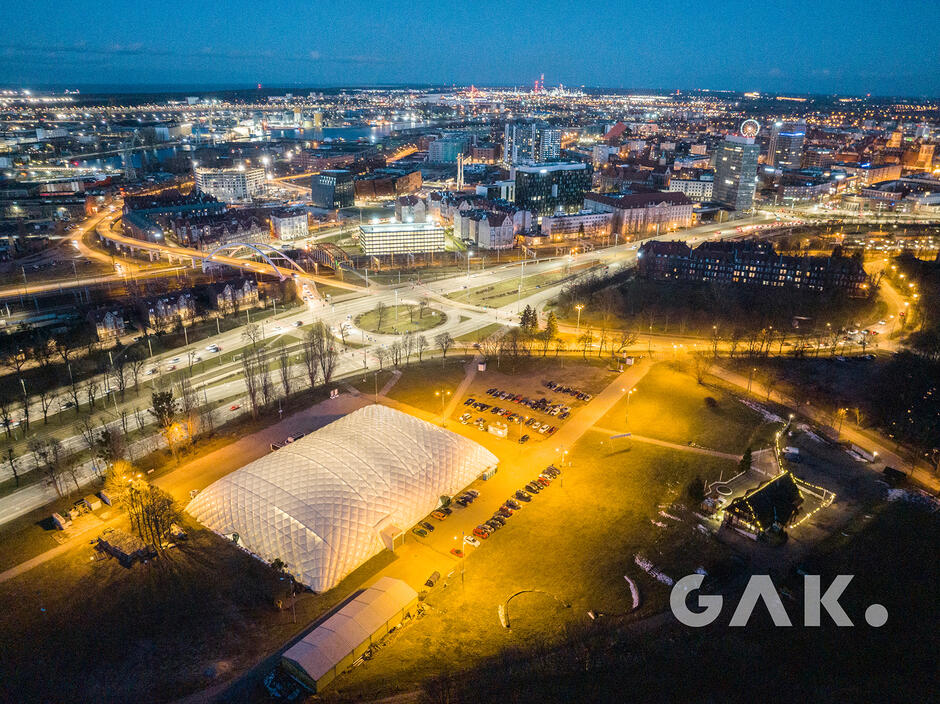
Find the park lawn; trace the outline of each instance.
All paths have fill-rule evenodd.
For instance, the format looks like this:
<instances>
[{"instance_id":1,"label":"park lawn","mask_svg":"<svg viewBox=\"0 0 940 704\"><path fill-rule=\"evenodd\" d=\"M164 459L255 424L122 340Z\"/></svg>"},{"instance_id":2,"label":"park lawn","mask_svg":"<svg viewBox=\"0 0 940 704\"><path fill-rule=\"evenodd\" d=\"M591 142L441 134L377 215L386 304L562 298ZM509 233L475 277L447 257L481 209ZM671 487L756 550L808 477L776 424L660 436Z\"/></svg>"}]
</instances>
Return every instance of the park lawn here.
<instances>
[{"instance_id":1,"label":"park lawn","mask_svg":"<svg viewBox=\"0 0 940 704\"><path fill-rule=\"evenodd\" d=\"M520 281L514 278L497 283L481 286L446 294L448 298L456 301L496 308L500 307L515 300L520 297L519 288ZM559 284L567 278L554 272L549 273L526 276L522 286L521 297L525 297L534 293L544 286Z\"/></svg>"},{"instance_id":2,"label":"park lawn","mask_svg":"<svg viewBox=\"0 0 940 704\"><path fill-rule=\"evenodd\" d=\"M454 393L466 374L466 360L462 355L456 354L451 350L443 360L439 357L401 368L402 375L388 393L388 397L431 413L440 413L441 408L440 397L434 394L441 389ZM382 386L380 378L379 389Z\"/></svg>"},{"instance_id":3,"label":"park lawn","mask_svg":"<svg viewBox=\"0 0 940 704\"><path fill-rule=\"evenodd\" d=\"M489 337L505 326L498 323L492 323L469 333L465 333L454 338L456 342L477 342L481 339L484 339Z\"/></svg>"},{"instance_id":4,"label":"park lawn","mask_svg":"<svg viewBox=\"0 0 940 704\"><path fill-rule=\"evenodd\" d=\"M640 553L675 580L702 565L709 569L727 559L728 549L694 529L695 520L685 505L684 488L694 476L715 477L734 463L670 450L639 445L615 450L598 442L596 434L585 437L572 448L572 467L565 468L564 481L557 480L507 521L507 525L476 549L470 548L461 582L459 561L454 560L455 574L445 577L427 598L428 614L407 628L369 662L336 680L322 696L328 701L345 702L360 701L416 689L426 678L443 673L457 674L506 649L552 643L569 623L584 623L590 610L626 624L662 610L668 602L669 589L635 566L634 555ZM512 630L501 627L497 607L520 590L540 590L515 597L508 608ZM637 582L641 597L640 609L632 613L632 599L625 575ZM660 517L660 505L681 521ZM652 520L667 524L666 529L654 526Z\"/></svg>"},{"instance_id":5,"label":"park lawn","mask_svg":"<svg viewBox=\"0 0 940 704\"><path fill-rule=\"evenodd\" d=\"M379 316L375 310L369 311L356 317L355 322L356 326L369 332L383 334L403 334L409 332L423 332L442 325L447 320L447 316L443 312L432 309L426 310L422 316L417 306L398 305L386 307L383 314L381 328L379 328ZM413 316L409 311L413 308Z\"/></svg>"},{"instance_id":6,"label":"park lawn","mask_svg":"<svg viewBox=\"0 0 940 704\"><path fill-rule=\"evenodd\" d=\"M752 436L762 423L760 416L740 402L734 395L717 387L697 384L695 378L671 363L661 363L655 365L640 382L630 397L628 409L626 400L620 401L601 420L598 425L620 432L627 432L684 445L693 442L703 447L729 453L742 453L752 441ZM711 396L718 404L713 408L707 406L705 400Z\"/></svg>"}]
</instances>

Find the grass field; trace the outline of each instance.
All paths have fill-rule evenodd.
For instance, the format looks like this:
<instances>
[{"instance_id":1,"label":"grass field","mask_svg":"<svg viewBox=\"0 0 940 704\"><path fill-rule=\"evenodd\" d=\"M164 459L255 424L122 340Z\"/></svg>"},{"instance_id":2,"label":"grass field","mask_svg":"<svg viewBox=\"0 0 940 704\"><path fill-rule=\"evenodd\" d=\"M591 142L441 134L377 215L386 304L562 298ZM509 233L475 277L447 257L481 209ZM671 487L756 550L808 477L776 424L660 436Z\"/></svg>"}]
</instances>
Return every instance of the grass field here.
<instances>
[{"instance_id":1,"label":"grass field","mask_svg":"<svg viewBox=\"0 0 940 704\"><path fill-rule=\"evenodd\" d=\"M572 267L568 274L562 275L556 272L526 276L524 280L514 279L508 280L495 284L476 287L453 293L447 294L447 297L457 301L490 307L500 307L519 298L529 296L545 286L561 283L572 275L589 268L586 264ZM520 295L520 282L522 286Z\"/></svg>"},{"instance_id":2,"label":"grass field","mask_svg":"<svg viewBox=\"0 0 940 704\"><path fill-rule=\"evenodd\" d=\"M503 327L500 323L493 323L472 332L461 335L454 338L457 342L476 342L493 334Z\"/></svg>"},{"instance_id":3,"label":"grass field","mask_svg":"<svg viewBox=\"0 0 940 704\"><path fill-rule=\"evenodd\" d=\"M682 493L689 480L697 474L710 477L734 464L647 446L615 450L587 436L572 449L572 465L565 474L509 520L506 526L467 556L462 580L459 561L454 560L455 572L427 596L429 614L409 628L367 664L340 679L324 695L328 701L355 701L418 688L424 679L443 672L456 674L505 649L553 642L570 624L587 622L589 610L627 623L660 610L668 600L668 588L647 576L634 563L634 553L641 553L666 573L678 578L703 565L709 568L727 558L727 549L693 529L695 523L687 509L672 504L686 502ZM509 608L511 631L501 626L496 609L519 590L539 590L513 598ZM632 599L624 574L638 583L643 603L631 614ZM660 517L659 506L664 504L680 521ZM653 520L669 525L665 529L653 525Z\"/></svg>"},{"instance_id":4,"label":"grass field","mask_svg":"<svg viewBox=\"0 0 940 704\"><path fill-rule=\"evenodd\" d=\"M403 334L409 332L423 332L434 328L444 323L448 317L443 313L432 309L425 311L423 315L415 306L413 312L407 305L389 306L384 310L380 329L378 312L374 310L362 314L356 317L355 322L356 326L369 332L384 334Z\"/></svg>"},{"instance_id":5,"label":"grass field","mask_svg":"<svg viewBox=\"0 0 940 704\"><path fill-rule=\"evenodd\" d=\"M652 368L630 397L629 408L625 401L617 404L598 424L622 432L633 432L637 434L683 445L692 442L707 448L730 453L742 453L753 440L752 436L761 424L761 418L732 395L716 387L697 384L695 378L670 364L658 364ZM710 397L718 403L713 407L707 406L706 401Z\"/></svg>"}]
</instances>

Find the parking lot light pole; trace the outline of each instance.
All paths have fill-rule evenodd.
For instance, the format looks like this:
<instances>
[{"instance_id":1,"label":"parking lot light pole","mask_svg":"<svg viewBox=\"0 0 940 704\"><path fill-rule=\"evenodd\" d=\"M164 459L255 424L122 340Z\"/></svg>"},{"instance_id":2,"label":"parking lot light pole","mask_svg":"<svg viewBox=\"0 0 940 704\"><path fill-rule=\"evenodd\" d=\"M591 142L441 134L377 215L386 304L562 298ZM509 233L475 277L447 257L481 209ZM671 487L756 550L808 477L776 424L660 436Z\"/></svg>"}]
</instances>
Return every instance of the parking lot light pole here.
<instances>
[{"instance_id":1,"label":"parking lot light pole","mask_svg":"<svg viewBox=\"0 0 940 704\"><path fill-rule=\"evenodd\" d=\"M446 397L450 397L451 391L447 390L442 387L440 390L435 391L435 395L440 397L441 401L441 423L442 427L446 427L445 412L445 403Z\"/></svg>"}]
</instances>

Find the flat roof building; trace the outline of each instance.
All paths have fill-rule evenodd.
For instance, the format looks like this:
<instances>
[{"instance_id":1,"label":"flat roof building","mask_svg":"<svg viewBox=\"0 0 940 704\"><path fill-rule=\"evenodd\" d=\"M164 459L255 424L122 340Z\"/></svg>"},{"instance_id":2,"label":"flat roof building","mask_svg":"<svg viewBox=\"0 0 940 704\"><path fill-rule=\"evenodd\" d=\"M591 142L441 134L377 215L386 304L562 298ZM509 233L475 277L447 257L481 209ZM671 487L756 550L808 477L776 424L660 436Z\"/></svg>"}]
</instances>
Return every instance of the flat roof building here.
<instances>
[{"instance_id":1,"label":"flat roof building","mask_svg":"<svg viewBox=\"0 0 940 704\"><path fill-rule=\"evenodd\" d=\"M433 223L411 222L413 223L386 223L361 225L359 231L359 243L364 253L371 256L379 256L397 254L413 254L443 251L445 247L445 234L443 228Z\"/></svg>"}]
</instances>

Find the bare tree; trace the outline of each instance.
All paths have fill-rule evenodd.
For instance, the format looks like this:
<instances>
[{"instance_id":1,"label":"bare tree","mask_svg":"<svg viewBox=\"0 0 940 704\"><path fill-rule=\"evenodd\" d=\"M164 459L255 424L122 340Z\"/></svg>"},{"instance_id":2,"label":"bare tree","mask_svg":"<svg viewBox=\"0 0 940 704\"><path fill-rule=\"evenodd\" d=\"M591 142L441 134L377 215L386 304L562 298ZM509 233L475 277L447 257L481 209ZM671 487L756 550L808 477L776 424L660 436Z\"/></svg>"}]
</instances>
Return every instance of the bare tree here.
<instances>
[{"instance_id":1,"label":"bare tree","mask_svg":"<svg viewBox=\"0 0 940 704\"><path fill-rule=\"evenodd\" d=\"M100 387L99 383L93 379L86 383L84 388L90 412L95 409L95 400Z\"/></svg>"},{"instance_id":2,"label":"bare tree","mask_svg":"<svg viewBox=\"0 0 940 704\"><path fill-rule=\"evenodd\" d=\"M308 330L303 339L301 347L303 364L306 370L309 383L311 389L316 387L317 380L319 373L319 349L311 334L311 330Z\"/></svg>"},{"instance_id":3,"label":"bare tree","mask_svg":"<svg viewBox=\"0 0 940 704\"><path fill-rule=\"evenodd\" d=\"M710 370L713 358L709 358L705 353L699 352L695 352L691 357L693 372L698 384L702 385L706 376Z\"/></svg>"},{"instance_id":4,"label":"bare tree","mask_svg":"<svg viewBox=\"0 0 940 704\"><path fill-rule=\"evenodd\" d=\"M729 337L729 357L734 358L736 350L740 344L743 332L739 329L734 327Z\"/></svg>"},{"instance_id":5,"label":"bare tree","mask_svg":"<svg viewBox=\"0 0 940 704\"><path fill-rule=\"evenodd\" d=\"M317 321L308 332L306 336L312 346L313 352L320 365L320 373L324 384L328 384L332 377L339 354L329 329L322 321Z\"/></svg>"},{"instance_id":6,"label":"bare tree","mask_svg":"<svg viewBox=\"0 0 940 704\"><path fill-rule=\"evenodd\" d=\"M250 344L253 349L258 347L258 346L263 339L263 332L260 325L254 323L246 325L242 333L242 337Z\"/></svg>"},{"instance_id":7,"label":"bare tree","mask_svg":"<svg viewBox=\"0 0 940 704\"><path fill-rule=\"evenodd\" d=\"M141 354L135 351L129 355L129 368L131 376L133 379L135 394L139 394L139 382L142 371L146 363L146 358Z\"/></svg>"},{"instance_id":8,"label":"bare tree","mask_svg":"<svg viewBox=\"0 0 940 704\"><path fill-rule=\"evenodd\" d=\"M125 393L127 382L127 376L126 361L123 354L119 354L114 356L109 369L111 376L123 402L125 397Z\"/></svg>"},{"instance_id":9,"label":"bare tree","mask_svg":"<svg viewBox=\"0 0 940 704\"><path fill-rule=\"evenodd\" d=\"M612 350L614 355L622 355L628 348L636 343L639 338L639 334L634 331L624 329L618 331L618 335L615 343L616 347Z\"/></svg>"},{"instance_id":10,"label":"bare tree","mask_svg":"<svg viewBox=\"0 0 940 704\"><path fill-rule=\"evenodd\" d=\"M292 370L290 362L290 356L286 346L282 344L279 348L278 353L278 367L280 379L283 391L285 397L290 395L292 379Z\"/></svg>"},{"instance_id":11,"label":"bare tree","mask_svg":"<svg viewBox=\"0 0 940 704\"><path fill-rule=\"evenodd\" d=\"M447 353L455 341L448 332L442 332L435 336L435 343L442 351L442 367Z\"/></svg>"},{"instance_id":12,"label":"bare tree","mask_svg":"<svg viewBox=\"0 0 940 704\"><path fill-rule=\"evenodd\" d=\"M423 352L429 347L429 343L427 339L424 335L419 335L417 338L417 349L419 356L419 362L423 361Z\"/></svg>"},{"instance_id":13,"label":"bare tree","mask_svg":"<svg viewBox=\"0 0 940 704\"><path fill-rule=\"evenodd\" d=\"M387 307L385 303L379 300L374 310L377 322L376 327L376 332L381 332L383 327L383 322L385 318L387 311Z\"/></svg>"},{"instance_id":14,"label":"bare tree","mask_svg":"<svg viewBox=\"0 0 940 704\"><path fill-rule=\"evenodd\" d=\"M402 349L405 356L405 363L410 364L410 359L415 347L415 337L413 332L407 332L402 338Z\"/></svg>"},{"instance_id":15,"label":"bare tree","mask_svg":"<svg viewBox=\"0 0 940 704\"><path fill-rule=\"evenodd\" d=\"M585 332L580 335L578 339L578 343L582 346L582 354L583 358L586 358L586 352L588 347L592 343L593 339L593 335L590 330L586 330Z\"/></svg>"},{"instance_id":16,"label":"bare tree","mask_svg":"<svg viewBox=\"0 0 940 704\"><path fill-rule=\"evenodd\" d=\"M58 398L57 391L58 385L51 375L48 369L41 374L34 384L42 413L44 425L48 424L48 415L51 408L56 402Z\"/></svg>"}]
</instances>

